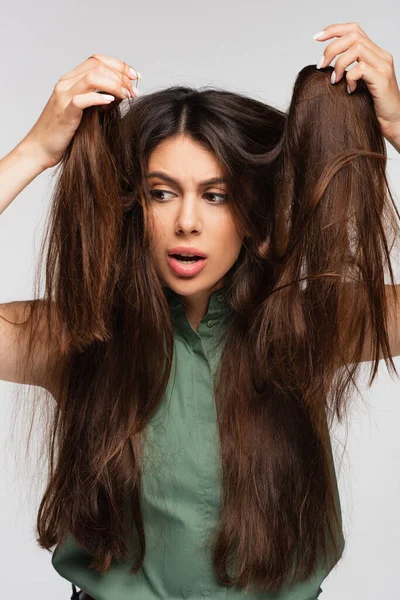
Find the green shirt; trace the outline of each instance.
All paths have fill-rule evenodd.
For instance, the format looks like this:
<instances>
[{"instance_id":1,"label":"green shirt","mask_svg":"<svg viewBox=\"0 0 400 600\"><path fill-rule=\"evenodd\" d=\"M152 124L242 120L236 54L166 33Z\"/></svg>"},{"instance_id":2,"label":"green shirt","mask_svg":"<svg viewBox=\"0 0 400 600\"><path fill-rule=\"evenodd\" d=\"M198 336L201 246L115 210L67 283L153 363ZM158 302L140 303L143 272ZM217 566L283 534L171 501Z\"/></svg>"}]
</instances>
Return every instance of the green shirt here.
<instances>
[{"instance_id":1,"label":"green shirt","mask_svg":"<svg viewBox=\"0 0 400 600\"><path fill-rule=\"evenodd\" d=\"M310 579L290 587L284 587L279 594L249 593L237 588L229 588L219 585L212 571L211 560L204 547L217 521L221 495L219 474L217 469L219 448L218 425L211 378L217 366L221 347L217 334L223 335L229 308L224 297L227 288L220 288L211 294L206 314L201 321L197 333L189 324L182 304L174 291L166 287L174 331L174 355L170 379L163 399L147 426L142 469L142 484L143 514L146 538L146 552L142 568L135 576L128 573L132 561L118 563L114 562L106 576L88 568L91 558L70 536L55 548L52 558L52 565L60 575L98 600L176 600L180 599L201 600L208 598L215 600L315 600L329 570L321 569Z\"/></svg>"}]
</instances>

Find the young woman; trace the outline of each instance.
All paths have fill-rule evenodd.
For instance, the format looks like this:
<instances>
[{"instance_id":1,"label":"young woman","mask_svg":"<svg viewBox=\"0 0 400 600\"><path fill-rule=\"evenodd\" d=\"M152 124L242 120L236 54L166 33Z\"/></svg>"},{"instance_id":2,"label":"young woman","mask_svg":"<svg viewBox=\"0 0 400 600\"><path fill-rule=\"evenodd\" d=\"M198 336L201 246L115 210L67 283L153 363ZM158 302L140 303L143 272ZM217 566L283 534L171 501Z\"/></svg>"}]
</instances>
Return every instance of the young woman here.
<instances>
[{"instance_id":1,"label":"young woman","mask_svg":"<svg viewBox=\"0 0 400 600\"><path fill-rule=\"evenodd\" d=\"M326 65L341 51L335 68L306 66L297 76L287 114L246 96L222 90L172 87L127 101L126 111L96 89L121 99L135 77L124 62L96 54L60 79L39 120L23 141L0 162L2 211L37 174L50 167L60 165L46 237L45 294L30 301L1 304L0 378L46 389L53 404L45 439L48 444L49 476L36 521L39 546L53 551L52 564L73 586L73 597L101 600L200 598L311 600L319 597L323 580L339 560L345 546L329 430L334 415L341 421L348 412L351 386L361 361L372 361L374 379L380 358L395 371L392 357L400 354L400 312L390 258L391 243L399 237L398 214L387 183L384 136L396 146L400 140L400 96L389 54L372 43L357 24L330 25L320 39L340 38L325 49ZM360 64L345 75L353 94L347 94L343 70L357 58ZM386 266L392 285L384 284Z\"/></svg>"}]
</instances>

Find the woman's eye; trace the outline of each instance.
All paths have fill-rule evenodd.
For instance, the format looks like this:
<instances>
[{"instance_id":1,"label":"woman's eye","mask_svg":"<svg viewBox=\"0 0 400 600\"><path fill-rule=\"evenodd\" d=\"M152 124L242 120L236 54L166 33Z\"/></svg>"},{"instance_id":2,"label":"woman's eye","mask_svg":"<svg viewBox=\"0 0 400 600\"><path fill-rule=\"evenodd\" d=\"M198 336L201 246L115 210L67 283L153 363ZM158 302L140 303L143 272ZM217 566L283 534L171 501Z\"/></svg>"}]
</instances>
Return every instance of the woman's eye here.
<instances>
[{"instance_id":1,"label":"woman's eye","mask_svg":"<svg viewBox=\"0 0 400 600\"><path fill-rule=\"evenodd\" d=\"M227 194L209 193L204 194L207 196L217 197L220 198L220 201L214 202L212 203L222 204L222 203L227 201Z\"/></svg>"},{"instance_id":2,"label":"woman's eye","mask_svg":"<svg viewBox=\"0 0 400 600\"><path fill-rule=\"evenodd\" d=\"M208 192L203 195L214 198L216 197L221 199L216 201L213 200L211 202L214 204L221 204L227 201L227 194L224 194L212 193ZM159 189L152 189L154 190L150 190L150 195L160 202L164 202L167 200L157 195L160 194L172 194L172 192L169 192L165 190Z\"/></svg>"},{"instance_id":3,"label":"woman's eye","mask_svg":"<svg viewBox=\"0 0 400 600\"><path fill-rule=\"evenodd\" d=\"M160 201L166 201L159 197L157 197L157 194L166 194L170 193L171 195L171 192L168 192L164 190L158 189L152 189L154 190L150 190L150 195Z\"/></svg>"}]
</instances>

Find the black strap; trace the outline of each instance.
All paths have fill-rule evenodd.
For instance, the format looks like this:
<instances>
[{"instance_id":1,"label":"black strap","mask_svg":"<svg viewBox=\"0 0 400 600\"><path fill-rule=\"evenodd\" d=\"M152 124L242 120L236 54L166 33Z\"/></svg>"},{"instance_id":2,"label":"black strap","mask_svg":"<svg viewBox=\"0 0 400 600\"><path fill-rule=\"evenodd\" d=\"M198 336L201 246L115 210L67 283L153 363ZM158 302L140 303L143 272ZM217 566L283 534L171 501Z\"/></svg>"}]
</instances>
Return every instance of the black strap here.
<instances>
[{"instance_id":1,"label":"black strap","mask_svg":"<svg viewBox=\"0 0 400 600\"><path fill-rule=\"evenodd\" d=\"M81 592L81 589L78 593L76 586L73 584L71 584L72 586L73 593L70 600L79 600Z\"/></svg>"}]
</instances>

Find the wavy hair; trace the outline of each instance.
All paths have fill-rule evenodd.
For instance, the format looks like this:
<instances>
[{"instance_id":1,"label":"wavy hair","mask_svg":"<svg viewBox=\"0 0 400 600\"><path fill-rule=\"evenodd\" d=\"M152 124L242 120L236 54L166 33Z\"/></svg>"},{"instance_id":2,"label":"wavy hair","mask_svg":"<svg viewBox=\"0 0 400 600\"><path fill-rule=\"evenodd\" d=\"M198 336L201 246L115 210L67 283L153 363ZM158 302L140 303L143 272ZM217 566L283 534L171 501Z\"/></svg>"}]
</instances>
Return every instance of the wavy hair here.
<instances>
[{"instance_id":1,"label":"wavy hair","mask_svg":"<svg viewBox=\"0 0 400 600\"><path fill-rule=\"evenodd\" d=\"M397 375L389 350L384 277L387 268L394 286L389 235L398 236L398 214L386 177L386 150L369 92L362 79L349 97L344 79L334 86L330 84L331 67L319 70L309 64L298 73L287 113L241 94L214 88L169 87L125 102L125 112L119 104L85 109L81 124L59 165L39 262L45 266L44 297L37 291L22 329L30 335L21 360L25 364L27 381L41 330L58 345L57 360L49 363L49 383L57 377L58 387L46 432L48 477L37 515L37 543L46 549L63 542L69 532L94 559L90 566L105 575L113 561L132 556L131 574L139 572L147 549L140 502L141 476L141 444L146 426L162 399L172 370L173 331L167 297L150 256L149 196L145 176L150 154L164 139L184 134L214 153L228 178L228 194L235 219L246 234L241 252L229 275L227 296L229 319L214 390L220 436L222 487L221 510L211 550L213 569L221 585L275 592L288 580L295 582L311 575L320 561L333 565L341 558L341 519L335 499L335 480L330 459L328 422L346 417L368 331L373 343L372 384L381 354ZM130 528L138 532L133 543Z\"/></svg>"}]
</instances>

